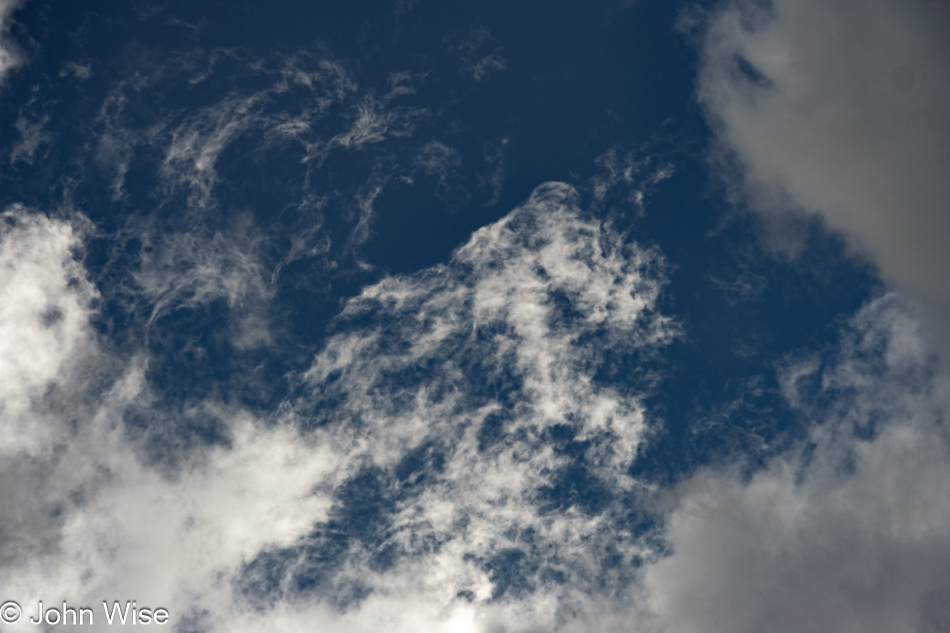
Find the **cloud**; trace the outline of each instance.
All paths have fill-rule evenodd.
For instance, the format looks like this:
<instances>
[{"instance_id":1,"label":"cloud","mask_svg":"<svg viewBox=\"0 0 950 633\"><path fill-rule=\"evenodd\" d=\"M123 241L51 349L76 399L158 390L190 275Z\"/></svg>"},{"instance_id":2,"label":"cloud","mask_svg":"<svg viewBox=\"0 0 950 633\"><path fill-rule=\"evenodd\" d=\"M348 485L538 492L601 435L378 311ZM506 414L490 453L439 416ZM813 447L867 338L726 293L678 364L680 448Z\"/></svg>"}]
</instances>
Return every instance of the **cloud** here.
<instances>
[{"instance_id":1,"label":"cloud","mask_svg":"<svg viewBox=\"0 0 950 633\"><path fill-rule=\"evenodd\" d=\"M178 621L206 607L217 613L228 612L230 586L220 581L263 547L290 542L326 513L322 498L312 494L313 487L334 463L334 455L299 436L297 429L271 421L266 424L246 413L211 399L193 405L202 414L226 421L229 441L199 453L171 473L150 466L125 424L129 410L156 419L165 415L146 378L147 359L140 354L121 358L100 340L90 322L96 314L98 294L80 260L84 218L54 219L16 205L0 216L0 418L3 428L0 450L0 498L7 509L0 518L0 557L5 571L0 587L2 594L34 608L38 600L97 606L102 599L133 600L177 610ZM92 630L107 630L100 616Z\"/></svg>"},{"instance_id":2,"label":"cloud","mask_svg":"<svg viewBox=\"0 0 950 633\"><path fill-rule=\"evenodd\" d=\"M932 360L920 335L919 316L907 301L890 294L869 303L856 315L835 355L822 361L811 358L790 365L782 372L786 398L813 424L808 443L772 461L766 468L747 479L736 469L708 467L673 492L676 502L666 521L672 555L645 569L642 582L661 631L744 633L766 629L777 633L797 631L935 632L948 629L950 616L945 598L950 585L950 439L945 423L950 409L950 379L934 372Z\"/></svg>"},{"instance_id":3,"label":"cloud","mask_svg":"<svg viewBox=\"0 0 950 633\"><path fill-rule=\"evenodd\" d=\"M6 79L7 75L23 63L22 55L17 46L10 37L10 28L13 13L21 6L23 0L0 0L0 84Z\"/></svg>"},{"instance_id":4,"label":"cloud","mask_svg":"<svg viewBox=\"0 0 950 633\"><path fill-rule=\"evenodd\" d=\"M496 612L514 630L571 625L594 615L596 602L610 603L630 581L633 557L652 555L650 540L635 529L637 483L626 474L649 424L640 399L650 381L620 385L593 378L607 368L610 354L642 355L645 360L679 334L676 326L654 310L662 283L656 276L659 254L628 244L578 209L575 190L555 182L538 188L530 200L499 222L477 231L447 264L410 276L388 278L366 289L345 307L327 344L303 379L293 415L342 455L331 518L294 547L268 551L248 566L244 592L268 613L282 603L348 605L336 628L359 630L370 625L378 608L391 615L394 603L418 604L444 620L458 613L472 625Z\"/></svg>"},{"instance_id":5,"label":"cloud","mask_svg":"<svg viewBox=\"0 0 950 633\"><path fill-rule=\"evenodd\" d=\"M191 189L188 198L189 205L196 208L205 208L213 202L213 190L218 181L215 165L221 152L235 139L261 117L256 109L263 96L259 94L246 97L240 96L226 99L190 117L171 133L171 138L160 172L170 190L182 184Z\"/></svg>"},{"instance_id":6,"label":"cloud","mask_svg":"<svg viewBox=\"0 0 950 633\"><path fill-rule=\"evenodd\" d=\"M505 180L506 158L507 156L506 149L510 139L506 137L501 139L498 144L485 144L484 148L483 159L486 165L492 169L489 175L479 177L481 185L491 191L491 197L482 206L491 206L495 204L499 201Z\"/></svg>"},{"instance_id":7,"label":"cloud","mask_svg":"<svg viewBox=\"0 0 950 633\"><path fill-rule=\"evenodd\" d=\"M10 162L12 166L21 161L33 164L35 155L40 146L50 144L52 136L46 127L49 122L49 116L45 115L35 120L29 120L21 114L15 123L15 127L20 135L20 140L16 143L11 152Z\"/></svg>"},{"instance_id":8,"label":"cloud","mask_svg":"<svg viewBox=\"0 0 950 633\"><path fill-rule=\"evenodd\" d=\"M232 340L237 349L245 349L272 342L268 326L268 305L274 291L261 257L263 236L250 217L238 215L227 229L211 232L194 225L189 232L164 232L155 227L138 228L135 232L143 242L138 265L131 273L136 285L135 294L148 305L148 327L176 310L194 309L221 299L225 301L235 322Z\"/></svg>"},{"instance_id":9,"label":"cloud","mask_svg":"<svg viewBox=\"0 0 950 633\"><path fill-rule=\"evenodd\" d=\"M89 282L81 265L76 259L76 251L81 247L80 234L67 222L31 213L23 207L14 205L0 214L0 356L0 416L3 426L0 454L44 454L51 449L58 430L35 419L44 417L43 402L48 392L60 382L70 379L78 369L71 361L92 343L88 320L98 293Z\"/></svg>"},{"instance_id":10,"label":"cloud","mask_svg":"<svg viewBox=\"0 0 950 633\"><path fill-rule=\"evenodd\" d=\"M65 77L72 76L81 81L85 81L91 77L93 73L90 64L83 64L73 61L69 61L64 64L62 69L59 74L60 77Z\"/></svg>"},{"instance_id":11,"label":"cloud","mask_svg":"<svg viewBox=\"0 0 950 633\"><path fill-rule=\"evenodd\" d=\"M618 353L647 364L679 331L655 306L664 283L659 253L630 243L578 207L578 194L565 184L540 186L526 203L498 222L481 229L444 264L413 275L383 278L346 304L330 337L281 408L269 414L252 414L212 396L189 403L180 414L220 420L226 439L197 448L173 464L153 464L127 422L131 412L157 423L174 414L150 383L145 354L117 355L91 333L95 293L73 251L80 243L71 224L16 210L0 244L7 284L2 338L24 348L4 350L4 405L28 424L0 456L3 496L18 512L4 515L0 557L6 562L0 592L32 607L38 599L97 605L101 599L136 599L139 605L167 606L179 626L207 630L311 630L314 625L337 630L473 631L551 629L590 630L584 622L608 622L622 630L622 595L631 582L637 560L655 555L654 531L638 510L640 487L626 473L650 424L641 398L654 385L651 375L612 377ZM182 285L172 277L141 285L150 296L165 297ZM50 382L69 394L67 407L51 407ZM95 381L70 367L105 367ZM196 285L191 293L219 292ZM54 307L61 316L43 317Z\"/></svg>"},{"instance_id":12,"label":"cloud","mask_svg":"<svg viewBox=\"0 0 950 633\"><path fill-rule=\"evenodd\" d=\"M612 148L596 159L600 171L590 179L594 197L599 202L605 201L610 193L620 186L625 194L624 202L635 205L641 213L645 210L644 201L655 189L657 184L672 177L675 167L670 163L662 160L656 156L640 157L631 152L619 157L616 148Z\"/></svg>"},{"instance_id":13,"label":"cloud","mask_svg":"<svg viewBox=\"0 0 950 633\"><path fill-rule=\"evenodd\" d=\"M402 138L412 136L418 120L428 116L429 112L424 108L392 106L392 101L399 97L414 94L414 89L411 83L411 77L405 73L395 73L389 77L389 90L380 96L371 91L352 107L348 115L351 122L347 130L337 134L328 141L325 146L313 146L320 150L311 156L308 151L308 159L316 156L319 165L331 150L337 147L349 149L360 149L365 146L380 143L389 138Z\"/></svg>"},{"instance_id":14,"label":"cloud","mask_svg":"<svg viewBox=\"0 0 950 633\"><path fill-rule=\"evenodd\" d=\"M950 107L950 10L945 3L924 0L822 1L777 0L768 4L741 0L722 3L704 20L697 91L727 162L724 171L737 192L751 207L771 218L791 210L817 214L831 230L842 234L850 247L874 263L885 281L915 297L927 307L927 317L945 352L950 350L950 292L941 272L950 267L946 238L950 233L950 178L950 124L944 114Z\"/></svg>"},{"instance_id":15,"label":"cloud","mask_svg":"<svg viewBox=\"0 0 950 633\"><path fill-rule=\"evenodd\" d=\"M507 67L507 63L502 54L502 48L496 41L490 29L486 27L473 27L463 36L447 36L444 41L448 51L457 57L461 63L460 72L471 76L477 83L495 72L504 71Z\"/></svg>"},{"instance_id":16,"label":"cloud","mask_svg":"<svg viewBox=\"0 0 950 633\"><path fill-rule=\"evenodd\" d=\"M416 167L425 174L437 176L440 183L444 185L451 172L460 166L461 160L458 151L438 141L430 141L421 148L414 162Z\"/></svg>"}]
</instances>

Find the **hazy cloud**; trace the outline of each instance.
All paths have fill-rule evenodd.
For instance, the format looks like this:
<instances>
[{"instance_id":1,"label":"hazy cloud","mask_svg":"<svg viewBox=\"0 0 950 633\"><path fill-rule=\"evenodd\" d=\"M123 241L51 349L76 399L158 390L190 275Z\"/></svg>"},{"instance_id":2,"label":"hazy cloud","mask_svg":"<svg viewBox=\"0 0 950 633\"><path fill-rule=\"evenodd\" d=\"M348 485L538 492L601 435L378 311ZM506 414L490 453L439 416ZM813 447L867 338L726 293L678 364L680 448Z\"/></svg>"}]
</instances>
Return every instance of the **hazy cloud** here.
<instances>
[{"instance_id":1,"label":"hazy cloud","mask_svg":"<svg viewBox=\"0 0 950 633\"><path fill-rule=\"evenodd\" d=\"M32 164L35 156L41 145L50 143L52 136L46 128L50 117L46 115L32 121L22 115L16 120L15 127L20 135L20 139L14 146L11 152L10 163L14 165L20 161Z\"/></svg>"},{"instance_id":2,"label":"hazy cloud","mask_svg":"<svg viewBox=\"0 0 950 633\"><path fill-rule=\"evenodd\" d=\"M92 70L89 64L83 64L73 61L69 61L64 64L63 68L60 72L60 77L72 76L81 81L84 81L88 79L92 76Z\"/></svg>"},{"instance_id":3,"label":"hazy cloud","mask_svg":"<svg viewBox=\"0 0 950 633\"><path fill-rule=\"evenodd\" d=\"M489 28L485 27L474 27L461 37L446 37L446 45L449 51L459 58L461 65L460 72L469 75L477 82L496 72L504 71L507 67L507 63L502 53L502 47L498 44Z\"/></svg>"},{"instance_id":4,"label":"hazy cloud","mask_svg":"<svg viewBox=\"0 0 950 633\"><path fill-rule=\"evenodd\" d=\"M19 49L10 37L10 26L13 13L22 5L22 0L0 0L0 84L4 81L9 73L23 63L22 55Z\"/></svg>"},{"instance_id":5,"label":"hazy cloud","mask_svg":"<svg viewBox=\"0 0 950 633\"><path fill-rule=\"evenodd\" d=\"M945 422L950 411L950 380L933 372L932 360L920 335L919 315L900 298L889 295L868 304L854 319L839 350L823 364L809 357L783 371L786 397L813 424L809 441L746 481L738 469L704 469L676 491L677 503L667 522L672 555L645 569L644 582L661 630L682 633L741 633L757 631L874 632L909 631L927 633L945 630L950 622L945 596L950 584L950 439Z\"/></svg>"},{"instance_id":6,"label":"hazy cloud","mask_svg":"<svg viewBox=\"0 0 950 633\"><path fill-rule=\"evenodd\" d=\"M829 228L844 235L847 244L876 264L883 278L922 302L945 351L950 351L950 292L942 272L950 267L946 238L950 233L950 123L944 113L950 110L950 16L947 3L922 0L823 1L777 0L768 4L742 0L722 3L705 21L697 92L724 151L724 172L753 208L768 215L800 210L819 215Z\"/></svg>"}]
</instances>

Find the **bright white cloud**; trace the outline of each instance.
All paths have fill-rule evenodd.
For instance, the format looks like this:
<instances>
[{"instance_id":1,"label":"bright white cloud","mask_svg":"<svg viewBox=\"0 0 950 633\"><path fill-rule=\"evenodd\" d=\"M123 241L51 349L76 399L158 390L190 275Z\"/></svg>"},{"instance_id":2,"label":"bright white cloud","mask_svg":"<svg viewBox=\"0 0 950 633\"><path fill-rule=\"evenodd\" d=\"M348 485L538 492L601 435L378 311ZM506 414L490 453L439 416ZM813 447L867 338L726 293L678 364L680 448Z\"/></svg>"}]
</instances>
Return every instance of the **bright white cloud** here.
<instances>
[{"instance_id":1,"label":"bright white cloud","mask_svg":"<svg viewBox=\"0 0 950 633\"><path fill-rule=\"evenodd\" d=\"M3 340L21 346L4 351L5 375L4 406L15 407L31 431L0 457L3 499L16 503L18 512L2 519L0 592L32 607L39 600L98 605L102 599L134 599L141 605L164 606L210 630L304 629L438 631L533 630L537 625L583 631L588 621L623 623L616 593L629 585L630 558L651 548L622 524L632 508L619 502L638 485L625 473L648 426L639 394L593 380L609 349L648 357L678 334L676 326L656 311L663 264L657 252L632 245L578 208L575 191L564 184L548 184L504 219L475 233L447 264L410 276L384 279L347 304L332 337L299 384L298 396L267 421L211 399L189 405L225 423L228 441L190 454L170 473L149 466L122 421L126 412L163 417L146 379L147 358L112 358L94 341L89 325L95 293L71 251L80 245L69 223L11 210L0 250L8 281ZM376 542L351 535L346 555L315 594L299 588L300 573L320 562L310 557L321 532L346 519L347 504L360 503L340 494L367 472L377 472L381 487L355 490L370 503L388 504L380 521L388 526ZM232 292L196 283L185 293L179 274L139 279L155 302L186 303L204 293ZM554 428L567 429L585 456L585 480L564 483L564 470L576 460L557 451ZM52 379L71 392L69 411L32 406ZM273 553L288 552L290 563L269 568L276 590L255 574ZM64 367L111 367L96 384ZM341 611L333 599L361 586L371 591ZM390 566L373 562L388 543L398 553ZM346 525L355 534L374 518ZM41 440L56 450L38 451ZM200 278L219 278L215 268Z\"/></svg>"},{"instance_id":2,"label":"bright white cloud","mask_svg":"<svg viewBox=\"0 0 950 633\"><path fill-rule=\"evenodd\" d=\"M950 121L945 114L950 108L950 10L945 2L925 0L778 0L768 3L740 0L723 2L705 21L697 92L726 155L733 161L736 189L758 210L770 215L800 209L819 215L831 230L843 234L848 244L875 264L884 280L907 292L928 308L928 318L945 351L950 351L950 289L943 272L950 267L950 201Z\"/></svg>"},{"instance_id":3,"label":"bright white cloud","mask_svg":"<svg viewBox=\"0 0 950 633\"><path fill-rule=\"evenodd\" d=\"M59 381L74 379L77 368L73 362L91 342L88 321L97 292L87 279L74 251L81 246L80 238L69 223L30 212L20 206L12 206L0 215L0 418L2 425L0 436L0 454L42 453L52 448L51 441L58 428L35 422L34 416L42 416L42 400L47 390Z\"/></svg>"}]
</instances>

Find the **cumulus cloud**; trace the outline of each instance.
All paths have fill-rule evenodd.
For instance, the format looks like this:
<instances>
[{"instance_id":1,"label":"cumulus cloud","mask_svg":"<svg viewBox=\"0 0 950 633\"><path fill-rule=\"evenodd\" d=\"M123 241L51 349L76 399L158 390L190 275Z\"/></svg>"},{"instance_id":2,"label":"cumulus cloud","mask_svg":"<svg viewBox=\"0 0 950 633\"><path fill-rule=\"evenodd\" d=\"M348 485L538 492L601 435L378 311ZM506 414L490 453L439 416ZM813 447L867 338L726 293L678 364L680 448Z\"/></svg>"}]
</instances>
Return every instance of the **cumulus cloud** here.
<instances>
[{"instance_id":1,"label":"cumulus cloud","mask_svg":"<svg viewBox=\"0 0 950 633\"><path fill-rule=\"evenodd\" d=\"M740 0L722 3L705 21L697 92L728 161L732 183L753 208L771 217L792 210L817 214L830 229L843 235L850 247L876 264L883 279L912 295L928 308L927 315L945 352L950 350L950 294L943 273L950 265L946 240L950 232L950 124L944 113L950 109L950 14L946 3L925 0L819 1L778 0L768 3Z\"/></svg>"},{"instance_id":2,"label":"cumulus cloud","mask_svg":"<svg viewBox=\"0 0 950 633\"><path fill-rule=\"evenodd\" d=\"M644 570L643 584L661 631L702 632L802 631L932 632L948 630L950 617L946 599L950 578L950 434L945 426L950 407L950 380L934 372L933 359L920 335L919 315L907 302L891 294L871 302L856 315L836 356L823 360L813 357L789 364L782 374L786 398L814 424L807 444L783 456L747 481L736 469L704 469L674 493L677 503L667 519L667 533L673 554Z\"/></svg>"},{"instance_id":3,"label":"cumulus cloud","mask_svg":"<svg viewBox=\"0 0 950 633\"><path fill-rule=\"evenodd\" d=\"M0 247L3 266L3 403L7 442L0 453L0 496L18 510L2 516L0 592L30 606L42 599L97 605L104 598L170 608L179 627L200 630L311 630L315 626L342 631L627 631L801 631L943 631L950 616L942 598L950 582L950 432L950 381L936 371L911 304L891 294L871 302L854 317L835 352L787 361L779 380L789 405L812 422L809 440L749 478L732 468L706 468L671 490L650 489L627 474L637 451L655 427L643 404L656 379L647 372L611 378L619 354L644 368L680 331L656 306L664 285L661 255L632 243L581 209L574 189L555 183L540 186L528 201L499 221L479 230L443 264L411 275L384 278L345 304L323 346L279 410L254 414L209 395L183 413L220 419L225 439L191 453L170 471L152 465L126 423L129 411L159 419L167 415L148 381L146 356L115 357L91 332L96 293L77 257L81 233L74 225L17 207L7 211ZM156 298L180 291L169 281L150 286Z\"/></svg>"},{"instance_id":4,"label":"cumulus cloud","mask_svg":"<svg viewBox=\"0 0 950 633\"><path fill-rule=\"evenodd\" d=\"M51 440L57 429L36 421L35 416L43 417L42 397L58 382L67 380L78 369L72 362L90 343L88 319L97 295L76 257L81 244L80 237L69 223L29 212L21 206L12 206L0 214L0 355L0 416L3 426L0 453L42 454L51 449Z\"/></svg>"}]
</instances>

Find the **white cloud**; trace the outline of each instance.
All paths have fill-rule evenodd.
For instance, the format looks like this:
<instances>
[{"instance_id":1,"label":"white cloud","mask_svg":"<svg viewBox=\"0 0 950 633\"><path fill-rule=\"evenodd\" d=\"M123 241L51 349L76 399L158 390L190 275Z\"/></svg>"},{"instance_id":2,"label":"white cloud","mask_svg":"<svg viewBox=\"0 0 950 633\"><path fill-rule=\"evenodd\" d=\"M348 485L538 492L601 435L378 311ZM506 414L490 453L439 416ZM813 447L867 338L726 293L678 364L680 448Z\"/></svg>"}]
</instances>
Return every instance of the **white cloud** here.
<instances>
[{"instance_id":1,"label":"white cloud","mask_svg":"<svg viewBox=\"0 0 950 633\"><path fill-rule=\"evenodd\" d=\"M91 64L83 64L73 61L69 61L64 64L59 76L62 77L72 76L81 81L84 81L88 79L92 76Z\"/></svg>"},{"instance_id":2,"label":"white cloud","mask_svg":"<svg viewBox=\"0 0 950 633\"><path fill-rule=\"evenodd\" d=\"M812 358L788 367L784 381L787 398L814 422L808 445L781 457L747 481L736 469L704 469L675 492L677 501L667 520L667 533L674 554L645 569L643 582L661 630L682 633L740 633L767 630L779 633L796 631L837 632L944 631L950 624L946 598L950 580L950 438L945 422L950 411L950 379L936 374L919 336L918 315L896 296L886 296L869 304L857 315L837 357L823 367Z\"/></svg>"},{"instance_id":3,"label":"white cloud","mask_svg":"<svg viewBox=\"0 0 950 633\"><path fill-rule=\"evenodd\" d=\"M719 140L736 169L734 183L752 207L772 217L785 211L801 209L819 215L831 230L842 233L847 243L877 266L883 279L921 301L945 352L950 350L950 290L942 272L950 267L946 242L950 232L950 123L944 113L950 110L950 15L947 3L922 0L778 0L768 3L739 0L722 3L705 22L697 92Z\"/></svg>"},{"instance_id":4,"label":"white cloud","mask_svg":"<svg viewBox=\"0 0 950 633\"><path fill-rule=\"evenodd\" d=\"M358 103L350 114L352 122L348 130L334 136L317 155L319 163L335 146L350 149L358 149L368 145L376 144L393 137L409 137L413 133L417 120L426 114L425 109L391 107L390 102L393 98L407 93L404 86L396 88L380 98L370 93Z\"/></svg>"},{"instance_id":5,"label":"white cloud","mask_svg":"<svg viewBox=\"0 0 950 633\"><path fill-rule=\"evenodd\" d=\"M625 201L636 206L642 214L644 210L644 201L655 189L657 184L672 177L674 168L672 164L660 160L654 156L642 158L629 151L625 156L619 156L616 148L611 148L595 161L602 171L591 178L591 184L596 201L603 202L611 191L621 185L625 191Z\"/></svg>"},{"instance_id":6,"label":"white cloud","mask_svg":"<svg viewBox=\"0 0 950 633\"><path fill-rule=\"evenodd\" d=\"M648 358L679 333L655 308L663 284L659 254L629 243L578 208L575 191L563 184L547 184L505 218L476 232L444 265L371 285L346 305L329 340L282 409L265 420L212 399L192 405L225 423L230 441L193 454L172 474L144 465L121 420L129 406L160 417L145 377L145 358L115 359L98 348L88 326L96 293L72 253L80 241L71 225L17 208L8 212L0 252L9 279L0 339L42 351L4 350L3 403L29 424L0 455L0 496L18 509L2 518L0 594L34 606L37 600L98 604L104 597L162 606L208 630L294 630L494 631L704 631L816 631L942 631L949 615L941 598L950 582L950 435L944 426L950 409L950 381L934 372L912 308L889 294L859 312L835 356L822 362L812 355L785 368L781 383L788 402L814 421L810 447L779 457L749 481L730 469L704 470L671 492L665 526L672 554L656 560L657 544L630 531L626 518L646 490L625 472L650 426L641 396L649 381L629 390L593 378L616 350ZM350 530L345 556L323 571L318 590L299 589L308 569L320 569L320 533ZM584 457L581 479L562 478L577 461L551 433L566 433ZM91 384L83 367L110 366L111 388ZM369 471L375 478L356 501L340 493ZM68 394L69 409L54 406L53 380ZM388 545L397 553L388 565L373 561ZM346 515L348 503L365 503L369 513ZM63 316L43 320L52 304ZM637 572L631 562L637 554L646 560Z\"/></svg>"},{"instance_id":7,"label":"white cloud","mask_svg":"<svg viewBox=\"0 0 950 633\"><path fill-rule=\"evenodd\" d=\"M535 630L537 626L581 631L589 621L624 626L616 593L629 585L630 558L651 548L623 525L631 508L620 501L638 485L625 472L648 425L639 393L593 380L610 350L649 356L678 333L676 326L655 311L662 282L659 254L628 243L579 209L573 189L549 183L504 219L475 233L447 264L411 276L386 278L348 303L333 335L284 409L264 420L212 399L191 405L225 423L229 441L191 454L171 473L145 465L122 420L129 408L161 418L146 378L146 358L112 359L88 333L94 292L69 250L78 244L69 224L18 211L1 245L15 309L3 313L4 340L45 351L49 358L35 367L25 349L4 350L7 374L20 377L4 383L4 406L18 406L34 438L0 454L3 501L17 504L17 514L4 514L0 592L33 609L38 601L96 605L104 598L170 608L177 623L191 617L208 630L304 629L438 631ZM378 542L358 536L373 516L355 515L346 556L315 594L295 588L295 575L320 562L310 557L321 531L346 518L348 498L341 493L369 468L380 474L381 487L356 490L369 503L388 502ZM550 434L556 425L575 439L586 460L586 481L563 483L563 470L576 459L561 454ZM254 562L275 552L292 556L269 571L278 588L255 585ZM68 410L51 408L44 387L56 378L70 394ZM63 373L63 366L111 366L96 386L81 372ZM333 598L362 585L372 592L341 611ZM43 329L42 316L52 302L63 313L52 333ZM372 562L387 543L398 553L390 567ZM175 291L176 281L149 286L157 297ZM270 595L277 601L262 611L251 604ZM30 407L34 393L45 402L43 412ZM32 447L42 440L56 448L43 452ZM334 409L322 407L326 398L339 399ZM559 485L569 488L556 495L544 492Z\"/></svg>"},{"instance_id":8,"label":"white cloud","mask_svg":"<svg viewBox=\"0 0 950 633\"><path fill-rule=\"evenodd\" d=\"M3 426L0 447L0 500L6 509L0 517L0 559L4 566L0 594L34 610L39 599L51 606L64 598L74 605L90 605L99 611L101 600L138 600L141 606L166 606L179 621L192 610L210 609L215 615L231 614L229 576L263 547L291 543L327 513L326 499L312 491L336 462L331 451L300 437L295 427L273 421L265 424L244 412L210 400L194 405L227 423L230 443L196 456L170 476L144 464L123 423L123 414L132 405L152 416L160 416L145 379L145 358L121 359L101 348L90 324L97 294L77 256L82 246L78 215L72 223L14 206L0 216L0 417ZM109 630L99 613L93 630Z\"/></svg>"},{"instance_id":9,"label":"white cloud","mask_svg":"<svg viewBox=\"0 0 950 633\"><path fill-rule=\"evenodd\" d=\"M564 184L540 186L529 201L502 220L480 230L444 265L411 276L390 278L366 289L344 309L337 326L343 331L331 338L305 377L312 394L299 400L294 409L303 421L315 410L314 429L346 457L338 476L342 482L371 465L396 474L414 454L419 465L408 480L390 484L404 490L405 501L395 501L387 542L405 555L390 572L374 572L362 565L340 571L350 584L373 587L372 595L332 626L342 630L367 630L381 617L397 623L405 617L395 604L419 604L427 624L405 620L406 630L445 630L446 620L456 616L481 631L503 623L515 631L536 627L577 627L611 605L614 594L629 582L630 559L651 549L622 527L620 498L638 485L625 474L648 425L638 393L625 393L593 379L608 351L649 355L679 333L675 325L655 312L661 282L655 275L658 253L631 245L577 209L576 193ZM558 452L550 434L559 430L583 445L586 481L565 482L565 469L577 459ZM623 560L614 567L601 567L611 555ZM296 568L284 566L288 587ZM417 477L425 482L416 490L411 482ZM433 467L432 455L445 463Z\"/></svg>"},{"instance_id":10,"label":"white cloud","mask_svg":"<svg viewBox=\"0 0 950 633\"><path fill-rule=\"evenodd\" d=\"M78 369L70 362L90 344L90 334L87 321L98 292L89 282L74 252L81 246L80 238L69 223L29 212L21 206L12 206L0 214L0 351L0 418L3 422L0 437L0 454L45 453L50 447L56 430L34 422L33 417L44 415L36 409L49 387L65 379Z\"/></svg>"},{"instance_id":11,"label":"white cloud","mask_svg":"<svg viewBox=\"0 0 950 633\"><path fill-rule=\"evenodd\" d=\"M33 491L32 496L18 500L20 523L6 522L4 549L15 551L0 586L5 596L16 596L21 605L34 607L39 599L49 604L65 598L73 605L92 605L98 611L102 600L137 600L139 605L169 608L175 623L205 608L219 618L233 616L228 578L262 547L290 543L326 513L326 503L311 491L334 462L330 453L303 441L292 428L261 424L240 411L220 410L216 412L227 419L233 436L230 448L216 448L169 479L142 464L122 431L121 412L131 401L146 394L141 363L135 361L93 411L81 434L72 436L55 458L43 462L42 477L24 469L7 469L12 481ZM94 630L109 630L98 613ZM225 622L214 630L229 630ZM60 520L49 519L54 509Z\"/></svg>"}]
</instances>

